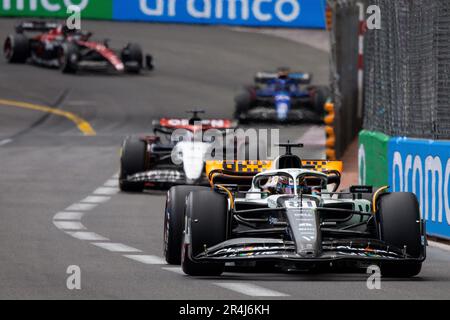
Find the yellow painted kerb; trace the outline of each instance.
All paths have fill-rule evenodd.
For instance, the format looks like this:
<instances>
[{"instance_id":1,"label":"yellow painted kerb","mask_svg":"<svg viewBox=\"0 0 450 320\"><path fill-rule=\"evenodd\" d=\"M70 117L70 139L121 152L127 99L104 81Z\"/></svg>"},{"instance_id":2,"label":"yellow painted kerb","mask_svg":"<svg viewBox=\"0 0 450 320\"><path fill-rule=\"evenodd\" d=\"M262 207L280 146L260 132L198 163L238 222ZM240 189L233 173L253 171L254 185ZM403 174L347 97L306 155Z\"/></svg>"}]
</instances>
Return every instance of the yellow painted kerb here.
<instances>
[{"instance_id":1,"label":"yellow painted kerb","mask_svg":"<svg viewBox=\"0 0 450 320\"><path fill-rule=\"evenodd\" d=\"M46 106L29 103L11 100L0 99L0 105L6 106L23 108L28 109L49 113L60 116L64 117L69 120L73 122L82 133L87 136L92 136L97 135L95 131L89 123L85 120L74 114L70 112L57 109Z\"/></svg>"}]
</instances>

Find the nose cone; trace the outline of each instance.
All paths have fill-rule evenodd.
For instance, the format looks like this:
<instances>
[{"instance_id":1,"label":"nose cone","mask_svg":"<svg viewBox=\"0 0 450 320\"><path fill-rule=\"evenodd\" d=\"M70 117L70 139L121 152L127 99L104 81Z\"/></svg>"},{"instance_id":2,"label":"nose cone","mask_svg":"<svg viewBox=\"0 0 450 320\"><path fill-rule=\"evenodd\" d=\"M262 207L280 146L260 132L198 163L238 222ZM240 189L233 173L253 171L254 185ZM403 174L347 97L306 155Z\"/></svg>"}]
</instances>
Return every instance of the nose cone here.
<instances>
[{"instance_id":1,"label":"nose cone","mask_svg":"<svg viewBox=\"0 0 450 320\"><path fill-rule=\"evenodd\" d=\"M204 167L204 160L205 148L203 143L192 143L185 145L183 152L183 166L186 178L188 184L192 184L196 182L202 175Z\"/></svg>"}]
</instances>

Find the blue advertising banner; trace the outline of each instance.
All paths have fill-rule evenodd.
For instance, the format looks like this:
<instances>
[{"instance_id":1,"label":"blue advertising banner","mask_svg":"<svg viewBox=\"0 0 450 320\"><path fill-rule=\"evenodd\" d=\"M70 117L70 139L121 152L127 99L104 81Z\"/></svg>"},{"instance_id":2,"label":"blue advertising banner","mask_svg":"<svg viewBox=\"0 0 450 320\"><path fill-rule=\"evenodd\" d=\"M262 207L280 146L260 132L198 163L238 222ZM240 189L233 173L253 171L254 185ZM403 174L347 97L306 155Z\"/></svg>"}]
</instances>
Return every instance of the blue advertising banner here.
<instances>
[{"instance_id":1,"label":"blue advertising banner","mask_svg":"<svg viewBox=\"0 0 450 320\"><path fill-rule=\"evenodd\" d=\"M325 28L325 0L113 0L113 19L117 20L180 23L237 25L241 26L307 28Z\"/></svg>"},{"instance_id":2,"label":"blue advertising banner","mask_svg":"<svg viewBox=\"0 0 450 320\"><path fill-rule=\"evenodd\" d=\"M412 192L416 194L420 203L422 216L427 222L427 234L433 235L450 239L450 191L449 187L450 173L450 141L437 141L402 138L392 138L389 142L388 151L389 181L392 191Z\"/></svg>"}]
</instances>

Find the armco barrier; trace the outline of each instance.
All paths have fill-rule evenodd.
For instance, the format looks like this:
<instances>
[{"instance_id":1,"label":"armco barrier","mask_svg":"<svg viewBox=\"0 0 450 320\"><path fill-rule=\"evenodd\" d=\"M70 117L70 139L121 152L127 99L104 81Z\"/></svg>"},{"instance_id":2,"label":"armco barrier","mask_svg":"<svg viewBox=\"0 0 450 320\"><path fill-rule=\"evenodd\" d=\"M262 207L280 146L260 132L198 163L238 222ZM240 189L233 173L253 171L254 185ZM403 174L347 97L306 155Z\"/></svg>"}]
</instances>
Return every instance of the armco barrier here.
<instances>
[{"instance_id":1,"label":"armco barrier","mask_svg":"<svg viewBox=\"0 0 450 320\"><path fill-rule=\"evenodd\" d=\"M422 215L427 222L427 233L435 236L444 237L450 239L450 190L449 186L450 174L450 141L444 141L424 140L401 138L392 138L389 143L388 153L389 165L389 181L392 191L402 191L415 193L420 203Z\"/></svg>"},{"instance_id":2,"label":"armco barrier","mask_svg":"<svg viewBox=\"0 0 450 320\"><path fill-rule=\"evenodd\" d=\"M82 9L82 17L87 18L132 21L141 21L167 23L209 24L266 27L311 28L325 28L325 0L50 0L0 0L0 16L37 17L67 17L67 7L71 5L79 5Z\"/></svg>"},{"instance_id":3,"label":"armco barrier","mask_svg":"<svg viewBox=\"0 0 450 320\"><path fill-rule=\"evenodd\" d=\"M388 144L390 137L378 132L365 131L364 130L359 133L359 149L358 153L359 175L359 183L363 185L371 185L377 187L388 185Z\"/></svg>"},{"instance_id":4,"label":"armco barrier","mask_svg":"<svg viewBox=\"0 0 450 320\"><path fill-rule=\"evenodd\" d=\"M51 17L62 18L68 16L67 9L70 5L75 5L79 6L81 10L82 18L95 19L113 19L113 0L54 0L50 1L46 0L0 0L0 16L21 17Z\"/></svg>"}]
</instances>

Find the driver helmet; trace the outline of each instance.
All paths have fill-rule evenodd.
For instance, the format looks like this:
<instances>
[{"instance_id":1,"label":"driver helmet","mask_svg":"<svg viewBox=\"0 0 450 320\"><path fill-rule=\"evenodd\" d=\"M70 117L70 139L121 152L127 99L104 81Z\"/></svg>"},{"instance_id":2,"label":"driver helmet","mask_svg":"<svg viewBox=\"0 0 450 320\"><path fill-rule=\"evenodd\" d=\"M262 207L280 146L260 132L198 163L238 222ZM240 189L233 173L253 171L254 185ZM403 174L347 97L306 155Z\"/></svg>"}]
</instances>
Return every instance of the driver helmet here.
<instances>
[{"instance_id":1,"label":"driver helmet","mask_svg":"<svg viewBox=\"0 0 450 320\"><path fill-rule=\"evenodd\" d=\"M287 68L280 68L278 71L278 79L288 80L287 79L289 78L290 70Z\"/></svg>"},{"instance_id":2,"label":"driver helmet","mask_svg":"<svg viewBox=\"0 0 450 320\"><path fill-rule=\"evenodd\" d=\"M278 177L278 181L277 183L276 190L278 194L294 194L294 183L292 178L281 176L283 177Z\"/></svg>"}]
</instances>

